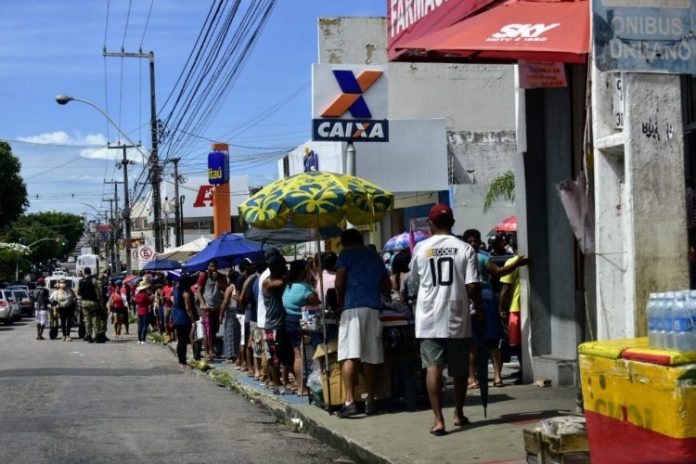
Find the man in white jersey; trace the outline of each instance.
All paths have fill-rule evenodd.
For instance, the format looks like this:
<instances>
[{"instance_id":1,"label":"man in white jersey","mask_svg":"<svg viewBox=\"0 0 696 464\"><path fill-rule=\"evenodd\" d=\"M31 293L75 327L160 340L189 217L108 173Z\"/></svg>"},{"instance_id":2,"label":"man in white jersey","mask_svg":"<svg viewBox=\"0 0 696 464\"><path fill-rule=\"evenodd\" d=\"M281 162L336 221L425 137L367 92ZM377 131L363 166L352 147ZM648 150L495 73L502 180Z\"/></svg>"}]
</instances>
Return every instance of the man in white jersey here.
<instances>
[{"instance_id":1,"label":"man in white jersey","mask_svg":"<svg viewBox=\"0 0 696 464\"><path fill-rule=\"evenodd\" d=\"M410 267L413 278L418 280L419 288L415 314L416 336L420 341L420 349L423 366L427 369L426 381L428 394L435 417L430 433L437 436L446 434L441 404L442 376L444 365L448 365L448 374L454 378L455 396L454 426L463 426L469 422L462 412L466 394L470 343L472 334L470 305L473 301L473 312L483 316L480 294L480 278L475 249L451 234L454 218L449 205L437 204L431 209L428 217L432 236L416 245L414 249Z\"/></svg>"}]
</instances>

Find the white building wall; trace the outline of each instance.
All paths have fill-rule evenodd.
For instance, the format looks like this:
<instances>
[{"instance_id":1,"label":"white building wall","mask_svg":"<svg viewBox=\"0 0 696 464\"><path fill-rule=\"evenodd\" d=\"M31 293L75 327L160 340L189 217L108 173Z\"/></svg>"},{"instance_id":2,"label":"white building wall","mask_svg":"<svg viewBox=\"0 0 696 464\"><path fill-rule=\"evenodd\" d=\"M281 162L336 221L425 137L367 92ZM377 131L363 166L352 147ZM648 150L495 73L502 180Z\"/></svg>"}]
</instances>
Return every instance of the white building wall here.
<instances>
[{"instance_id":1,"label":"white building wall","mask_svg":"<svg viewBox=\"0 0 696 464\"><path fill-rule=\"evenodd\" d=\"M446 119L447 147L449 162L449 182L454 185L469 184L472 188L458 188L453 190L453 209L462 226L479 228L485 233L485 228L504 217L510 210L507 205L496 205L487 216L482 213L481 192L485 192L492 178L512 168L516 151L515 132L514 67L507 65L480 65L421 63L388 63L386 51L386 19L373 17L363 18L319 18L319 62L330 64L363 64L388 65L389 79L389 119L417 119L442 118Z\"/></svg>"}]
</instances>

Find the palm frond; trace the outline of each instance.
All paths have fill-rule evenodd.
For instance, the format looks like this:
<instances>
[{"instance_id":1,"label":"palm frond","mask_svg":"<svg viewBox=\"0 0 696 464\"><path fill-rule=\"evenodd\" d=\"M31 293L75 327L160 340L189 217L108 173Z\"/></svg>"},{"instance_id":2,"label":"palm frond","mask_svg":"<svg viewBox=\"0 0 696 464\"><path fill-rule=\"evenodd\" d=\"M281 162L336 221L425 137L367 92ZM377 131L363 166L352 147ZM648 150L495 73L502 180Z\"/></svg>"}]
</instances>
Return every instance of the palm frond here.
<instances>
[{"instance_id":1,"label":"palm frond","mask_svg":"<svg viewBox=\"0 0 696 464\"><path fill-rule=\"evenodd\" d=\"M484 200L484 212L488 212L490 209L493 203L503 200L506 201L514 202L515 198L515 179L512 171L507 171L493 179L489 187Z\"/></svg>"}]
</instances>

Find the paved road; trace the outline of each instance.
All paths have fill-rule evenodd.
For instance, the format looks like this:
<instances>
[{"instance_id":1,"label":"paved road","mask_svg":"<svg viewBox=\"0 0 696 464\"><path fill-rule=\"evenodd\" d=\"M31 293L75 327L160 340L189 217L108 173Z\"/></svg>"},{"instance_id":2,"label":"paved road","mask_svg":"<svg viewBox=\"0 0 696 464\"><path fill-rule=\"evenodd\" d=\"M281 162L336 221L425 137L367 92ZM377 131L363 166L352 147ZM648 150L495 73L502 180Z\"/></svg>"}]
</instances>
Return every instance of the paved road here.
<instances>
[{"instance_id":1,"label":"paved road","mask_svg":"<svg viewBox=\"0 0 696 464\"><path fill-rule=\"evenodd\" d=\"M297 434L255 406L186 369L181 370L170 351L154 345L138 346L133 335L126 341L115 341L105 344L88 344L78 339L69 343L59 340L36 341L33 321L26 320L12 327L0 327L0 463L191 463L210 462L261 463L316 463L349 462L332 449L303 434Z\"/></svg>"}]
</instances>

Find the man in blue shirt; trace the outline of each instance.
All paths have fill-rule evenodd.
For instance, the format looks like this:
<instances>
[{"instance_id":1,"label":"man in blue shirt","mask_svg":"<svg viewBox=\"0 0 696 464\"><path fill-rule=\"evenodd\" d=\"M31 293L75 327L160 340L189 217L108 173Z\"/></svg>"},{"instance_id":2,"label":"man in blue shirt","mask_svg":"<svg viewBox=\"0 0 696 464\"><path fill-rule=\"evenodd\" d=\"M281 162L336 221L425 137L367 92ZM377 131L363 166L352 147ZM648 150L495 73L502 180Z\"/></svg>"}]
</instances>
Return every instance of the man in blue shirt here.
<instances>
[{"instance_id":1,"label":"man in blue shirt","mask_svg":"<svg viewBox=\"0 0 696 464\"><path fill-rule=\"evenodd\" d=\"M382 326L379 316L379 310L382 306L382 294L389 294L391 287L387 271L379 255L373 250L363 244L362 234L356 229L348 229L341 235L341 243L344 248L338 257L335 284L340 306L344 308L340 318L338 344L338 360L342 362L342 377L345 390L345 402L338 414L339 417L350 417L358 413L354 400L353 388L357 382L358 369L362 364L363 374L366 382L367 398L365 411L368 416L376 412L374 399L375 385L375 365L384 363L382 339Z\"/></svg>"}]
</instances>

